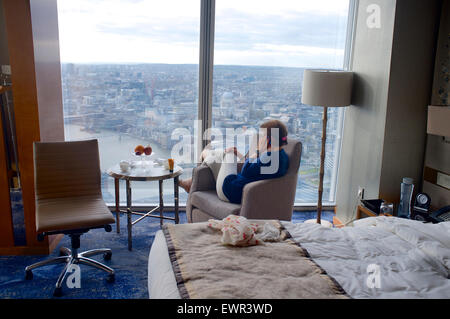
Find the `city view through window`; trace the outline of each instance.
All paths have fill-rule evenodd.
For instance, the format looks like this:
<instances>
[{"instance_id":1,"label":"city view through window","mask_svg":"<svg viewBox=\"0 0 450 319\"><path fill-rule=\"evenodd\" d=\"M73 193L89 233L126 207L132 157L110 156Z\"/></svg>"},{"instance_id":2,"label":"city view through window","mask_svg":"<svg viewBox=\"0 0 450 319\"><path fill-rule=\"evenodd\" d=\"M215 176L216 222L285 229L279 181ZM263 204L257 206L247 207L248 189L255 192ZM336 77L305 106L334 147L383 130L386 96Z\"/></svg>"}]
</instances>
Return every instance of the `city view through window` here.
<instances>
[{"instance_id":1,"label":"city view through window","mask_svg":"<svg viewBox=\"0 0 450 319\"><path fill-rule=\"evenodd\" d=\"M171 139L172 132L177 128L187 128L194 134L194 122L198 116L200 0L173 0L167 1L145 0L82 1L58 0L65 134L66 140L98 138L101 158L103 196L106 202L114 203L114 183L105 170L121 161L131 159L136 144L151 145L156 158L170 158L172 147L180 141ZM257 128L264 121L271 118L281 119L288 126L289 136L302 141L303 149L296 196L296 205L316 203L320 157L322 108L301 105L302 76L304 68L343 68L348 20L349 0L326 0L318 1L216 0L212 121L212 127L224 130L228 128ZM330 108L329 113L324 191L324 203L334 203L343 113L342 108ZM158 183L136 181L133 185L133 202L140 204L158 203ZM173 200L173 182L165 182L165 202L170 205ZM185 172L180 178L190 177L193 164L181 164ZM186 202L187 194L180 190L180 203ZM121 201L125 200L124 187L121 187Z\"/></svg>"}]
</instances>

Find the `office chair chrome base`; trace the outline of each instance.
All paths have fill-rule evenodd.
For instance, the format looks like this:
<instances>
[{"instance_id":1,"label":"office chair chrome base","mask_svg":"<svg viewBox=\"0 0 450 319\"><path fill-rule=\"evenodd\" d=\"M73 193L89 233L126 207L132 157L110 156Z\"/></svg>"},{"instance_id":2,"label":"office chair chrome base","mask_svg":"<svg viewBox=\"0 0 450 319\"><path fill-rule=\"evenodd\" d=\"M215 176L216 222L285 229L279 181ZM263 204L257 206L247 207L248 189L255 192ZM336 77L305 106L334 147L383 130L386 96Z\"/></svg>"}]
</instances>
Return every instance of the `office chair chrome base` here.
<instances>
[{"instance_id":1,"label":"office chair chrome base","mask_svg":"<svg viewBox=\"0 0 450 319\"><path fill-rule=\"evenodd\" d=\"M65 247L61 247L60 252L60 256L46 260L38 262L25 268L25 279L30 281L33 277L32 270L41 267L54 264L65 263L65 265L55 285L54 296L58 297L62 296L62 284L68 273L72 271L71 265L76 264L82 264L103 270L108 273L107 282L112 283L115 281L115 271L111 268L99 262L87 257L103 254L104 260L110 260L113 252L109 249L96 249L78 253L76 248L72 250Z\"/></svg>"}]
</instances>

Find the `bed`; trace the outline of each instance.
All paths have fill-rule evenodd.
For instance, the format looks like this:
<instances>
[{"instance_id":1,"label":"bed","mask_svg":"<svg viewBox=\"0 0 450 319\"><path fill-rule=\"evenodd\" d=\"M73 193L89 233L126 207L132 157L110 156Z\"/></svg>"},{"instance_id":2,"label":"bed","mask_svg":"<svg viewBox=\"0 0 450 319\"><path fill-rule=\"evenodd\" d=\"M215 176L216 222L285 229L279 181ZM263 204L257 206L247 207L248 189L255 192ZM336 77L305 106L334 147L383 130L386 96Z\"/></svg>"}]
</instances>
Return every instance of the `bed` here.
<instances>
[{"instance_id":1,"label":"bed","mask_svg":"<svg viewBox=\"0 0 450 319\"><path fill-rule=\"evenodd\" d=\"M420 222L392 217L372 217L356 221L354 227L334 228L326 228L313 224L295 224L288 222L279 222L288 236L285 240L296 244L305 252L305 256L319 268L320 276L329 278L342 292L339 296L353 298L450 298L450 222L435 224L425 224ZM187 298L176 262L176 253L170 253L171 242L166 232L160 230L157 233L150 252L148 267L148 289L150 298L172 299ZM284 261L278 265L280 270L278 284L285 285L284 291L299 289L297 284L291 285L298 278L283 270L287 265ZM270 256L261 256L249 260L249 264L256 265L265 257L269 260L277 260L276 252ZM229 260L233 259L236 254L245 252L246 248L229 249ZM251 290L245 297L251 298L261 297L261 295L252 295ZM313 294L307 296L328 298L328 295ZM208 227L201 223L194 226L187 225L182 227ZM221 280L214 280L226 285L229 278ZM259 273L264 276L265 268L259 268ZM268 295L263 296L284 298L279 294L274 296ZM294 263L290 270L295 273L296 268ZM242 295L237 294L231 297L241 298ZM202 254L199 250L196 253L199 258ZM267 285L267 291L274 289ZM213 299L222 296L212 295ZM306 288L310 289L311 280ZM243 286L246 280L241 280ZM282 287L275 287L283 291Z\"/></svg>"}]
</instances>

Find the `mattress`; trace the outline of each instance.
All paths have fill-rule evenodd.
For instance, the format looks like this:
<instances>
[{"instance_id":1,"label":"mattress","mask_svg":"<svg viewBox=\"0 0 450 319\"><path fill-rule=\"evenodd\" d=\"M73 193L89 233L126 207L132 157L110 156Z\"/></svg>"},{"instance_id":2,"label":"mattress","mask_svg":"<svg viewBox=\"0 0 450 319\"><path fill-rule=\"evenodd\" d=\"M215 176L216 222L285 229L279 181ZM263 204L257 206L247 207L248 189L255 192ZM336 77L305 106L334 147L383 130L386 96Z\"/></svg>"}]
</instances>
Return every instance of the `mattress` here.
<instances>
[{"instance_id":1,"label":"mattress","mask_svg":"<svg viewBox=\"0 0 450 319\"><path fill-rule=\"evenodd\" d=\"M416 221L381 216L362 219L356 222L354 227L334 228L325 228L315 224L295 224L288 222L281 222L294 240L307 250L313 260L338 282L348 295L354 298L450 298L450 222L435 224L426 224ZM179 299L180 297L168 252L166 241L162 231L158 231L151 249L148 264L148 289L150 298Z\"/></svg>"},{"instance_id":2,"label":"mattress","mask_svg":"<svg viewBox=\"0 0 450 319\"><path fill-rule=\"evenodd\" d=\"M148 290L150 298L163 299L181 299L178 289L174 273L172 269L172 265L169 256L166 240L161 230L156 233L150 252L148 266Z\"/></svg>"}]
</instances>

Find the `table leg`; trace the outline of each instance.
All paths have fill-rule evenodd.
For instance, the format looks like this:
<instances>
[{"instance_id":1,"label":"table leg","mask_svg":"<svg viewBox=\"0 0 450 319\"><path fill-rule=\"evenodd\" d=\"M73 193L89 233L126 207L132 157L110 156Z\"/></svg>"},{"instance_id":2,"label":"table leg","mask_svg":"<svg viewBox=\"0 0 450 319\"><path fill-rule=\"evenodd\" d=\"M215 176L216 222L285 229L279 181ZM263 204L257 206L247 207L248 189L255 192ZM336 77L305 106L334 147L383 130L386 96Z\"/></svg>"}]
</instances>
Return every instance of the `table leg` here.
<instances>
[{"instance_id":1,"label":"table leg","mask_svg":"<svg viewBox=\"0 0 450 319\"><path fill-rule=\"evenodd\" d=\"M128 241L128 250L132 251L132 222L131 217L132 213L132 209L131 200L132 202L131 193L131 188L130 181L126 179L126 187L127 207L127 221Z\"/></svg>"},{"instance_id":2,"label":"table leg","mask_svg":"<svg viewBox=\"0 0 450 319\"><path fill-rule=\"evenodd\" d=\"M163 196L163 180L159 180L159 199L160 205L159 203L160 219L160 224L162 227L163 223L163 213L164 209Z\"/></svg>"},{"instance_id":3,"label":"table leg","mask_svg":"<svg viewBox=\"0 0 450 319\"><path fill-rule=\"evenodd\" d=\"M174 178L174 195L175 213L175 224L178 224L179 222L179 178L178 176Z\"/></svg>"},{"instance_id":4,"label":"table leg","mask_svg":"<svg viewBox=\"0 0 450 319\"><path fill-rule=\"evenodd\" d=\"M116 218L116 232L119 233L120 233L120 187L119 189L120 183L119 185L120 180L117 178L114 179L115 191L115 200Z\"/></svg>"}]
</instances>

